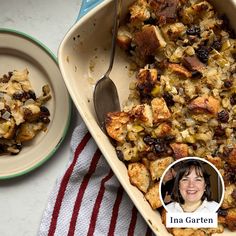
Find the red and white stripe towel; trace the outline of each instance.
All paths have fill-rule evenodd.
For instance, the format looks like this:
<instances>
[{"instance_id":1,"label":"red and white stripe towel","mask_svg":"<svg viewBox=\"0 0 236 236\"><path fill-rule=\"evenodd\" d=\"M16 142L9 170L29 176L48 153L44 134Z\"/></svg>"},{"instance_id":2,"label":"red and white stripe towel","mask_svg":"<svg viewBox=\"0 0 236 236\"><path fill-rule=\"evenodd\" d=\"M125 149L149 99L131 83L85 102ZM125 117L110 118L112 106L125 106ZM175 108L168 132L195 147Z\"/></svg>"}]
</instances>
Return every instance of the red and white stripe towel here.
<instances>
[{"instance_id":1,"label":"red and white stripe towel","mask_svg":"<svg viewBox=\"0 0 236 236\"><path fill-rule=\"evenodd\" d=\"M71 145L72 152L69 164L63 175L58 179L55 187L49 198L48 204L43 215L38 235L43 236L49 235L66 236L79 235L77 236L92 235L98 236L109 235L139 235L141 236L153 234L127 195L114 175L84 124L83 123L75 129L72 136Z\"/></svg>"}]
</instances>

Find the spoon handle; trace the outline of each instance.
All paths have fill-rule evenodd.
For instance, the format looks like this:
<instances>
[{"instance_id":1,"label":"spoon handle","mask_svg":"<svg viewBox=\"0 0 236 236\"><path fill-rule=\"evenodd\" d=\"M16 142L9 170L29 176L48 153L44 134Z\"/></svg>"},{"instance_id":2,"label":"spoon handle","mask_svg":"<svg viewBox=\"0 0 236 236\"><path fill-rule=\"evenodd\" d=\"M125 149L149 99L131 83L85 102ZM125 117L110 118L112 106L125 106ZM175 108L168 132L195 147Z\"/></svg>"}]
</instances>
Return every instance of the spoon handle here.
<instances>
[{"instance_id":1,"label":"spoon handle","mask_svg":"<svg viewBox=\"0 0 236 236\"><path fill-rule=\"evenodd\" d=\"M115 6L114 23L113 28L112 43L112 47L111 51L110 62L109 67L105 75L108 77L112 69L114 60L116 44L117 34L119 25L121 9L122 0L115 0Z\"/></svg>"}]
</instances>

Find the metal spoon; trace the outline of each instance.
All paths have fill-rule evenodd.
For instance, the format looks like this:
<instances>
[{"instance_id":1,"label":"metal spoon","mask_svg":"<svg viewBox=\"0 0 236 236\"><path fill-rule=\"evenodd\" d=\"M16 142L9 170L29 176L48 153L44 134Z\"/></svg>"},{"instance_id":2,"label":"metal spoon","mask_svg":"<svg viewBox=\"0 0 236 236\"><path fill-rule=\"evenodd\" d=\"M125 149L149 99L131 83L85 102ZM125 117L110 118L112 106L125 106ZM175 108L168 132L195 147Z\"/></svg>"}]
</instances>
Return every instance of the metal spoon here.
<instances>
[{"instance_id":1,"label":"metal spoon","mask_svg":"<svg viewBox=\"0 0 236 236\"><path fill-rule=\"evenodd\" d=\"M105 121L105 117L108 112L120 111L120 104L117 89L115 85L111 79L110 79L109 75L112 69L114 60L116 43L117 33L119 25L119 21L121 8L121 0L115 0L115 12L113 29L112 44L111 54L109 67L107 71L96 84L94 89L93 98L94 106L100 128L104 131L105 131L104 123Z\"/></svg>"}]
</instances>

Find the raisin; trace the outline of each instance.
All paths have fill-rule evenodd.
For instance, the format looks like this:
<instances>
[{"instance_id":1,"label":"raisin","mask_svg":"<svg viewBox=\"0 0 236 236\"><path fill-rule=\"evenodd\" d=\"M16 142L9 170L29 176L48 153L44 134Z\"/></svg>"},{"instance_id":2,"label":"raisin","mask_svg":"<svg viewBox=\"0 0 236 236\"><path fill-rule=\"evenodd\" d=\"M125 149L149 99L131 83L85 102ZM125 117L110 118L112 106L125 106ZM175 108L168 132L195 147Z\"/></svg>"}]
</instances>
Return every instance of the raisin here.
<instances>
[{"instance_id":1,"label":"raisin","mask_svg":"<svg viewBox=\"0 0 236 236\"><path fill-rule=\"evenodd\" d=\"M173 99L173 95L167 92L166 91L163 95L163 97L168 107L171 106L173 106L175 103Z\"/></svg>"},{"instance_id":2,"label":"raisin","mask_svg":"<svg viewBox=\"0 0 236 236\"><path fill-rule=\"evenodd\" d=\"M156 59L155 60L155 56L151 55L147 55L149 56L146 56L145 61L146 64L151 64L155 63Z\"/></svg>"},{"instance_id":3,"label":"raisin","mask_svg":"<svg viewBox=\"0 0 236 236\"><path fill-rule=\"evenodd\" d=\"M147 145L153 145L155 143L155 139L153 138L149 135L148 135L144 137L143 140Z\"/></svg>"},{"instance_id":4,"label":"raisin","mask_svg":"<svg viewBox=\"0 0 236 236\"><path fill-rule=\"evenodd\" d=\"M186 33L189 35L200 35L200 27L195 25L192 26L186 30Z\"/></svg>"},{"instance_id":5,"label":"raisin","mask_svg":"<svg viewBox=\"0 0 236 236\"><path fill-rule=\"evenodd\" d=\"M156 25L156 19L155 19L151 17L150 18L144 21L144 24Z\"/></svg>"},{"instance_id":6,"label":"raisin","mask_svg":"<svg viewBox=\"0 0 236 236\"><path fill-rule=\"evenodd\" d=\"M197 144L193 143L191 145L193 149L193 150L197 150L198 146L197 148Z\"/></svg>"},{"instance_id":7,"label":"raisin","mask_svg":"<svg viewBox=\"0 0 236 236\"><path fill-rule=\"evenodd\" d=\"M13 151L9 154L13 155L17 155L22 149L22 144L18 143L12 146L14 150L15 151Z\"/></svg>"},{"instance_id":8,"label":"raisin","mask_svg":"<svg viewBox=\"0 0 236 236\"><path fill-rule=\"evenodd\" d=\"M4 74L2 78L0 78L0 83L8 83L10 79L10 78L5 75Z\"/></svg>"},{"instance_id":9,"label":"raisin","mask_svg":"<svg viewBox=\"0 0 236 236\"><path fill-rule=\"evenodd\" d=\"M42 123L48 124L50 121L51 120L47 117L50 116L50 113L48 109L44 106L40 106L40 112L39 121L44 122Z\"/></svg>"},{"instance_id":10,"label":"raisin","mask_svg":"<svg viewBox=\"0 0 236 236\"><path fill-rule=\"evenodd\" d=\"M6 111L11 112L11 107L10 109L9 105L5 104L5 107Z\"/></svg>"},{"instance_id":11,"label":"raisin","mask_svg":"<svg viewBox=\"0 0 236 236\"><path fill-rule=\"evenodd\" d=\"M152 101L152 96L149 94L140 94L140 99L141 103L150 103L151 99Z\"/></svg>"},{"instance_id":12,"label":"raisin","mask_svg":"<svg viewBox=\"0 0 236 236\"><path fill-rule=\"evenodd\" d=\"M124 156L122 151L120 150L116 150L116 152L117 156L120 161L124 161Z\"/></svg>"},{"instance_id":13,"label":"raisin","mask_svg":"<svg viewBox=\"0 0 236 236\"><path fill-rule=\"evenodd\" d=\"M155 152L159 154L165 152L166 148L164 143L156 143L154 146L154 148Z\"/></svg>"},{"instance_id":14,"label":"raisin","mask_svg":"<svg viewBox=\"0 0 236 236\"><path fill-rule=\"evenodd\" d=\"M156 139L155 142L154 146L154 150L157 154L161 154L162 153L167 152L168 146L167 148L167 144L164 139Z\"/></svg>"},{"instance_id":15,"label":"raisin","mask_svg":"<svg viewBox=\"0 0 236 236\"><path fill-rule=\"evenodd\" d=\"M30 90L28 92L22 91L18 91L16 92L12 95L13 99L23 101L25 101L31 98L34 100L36 100L36 96L34 92Z\"/></svg>"},{"instance_id":16,"label":"raisin","mask_svg":"<svg viewBox=\"0 0 236 236\"><path fill-rule=\"evenodd\" d=\"M225 130L220 126L219 126L215 128L214 136L219 137L219 138L225 135Z\"/></svg>"},{"instance_id":17,"label":"raisin","mask_svg":"<svg viewBox=\"0 0 236 236\"><path fill-rule=\"evenodd\" d=\"M219 216L223 216L223 217L227 216L227 211L228 210L219 208L219 210L217 212Z\"/></svg>"},{"instance_id":18,"label":"raisin","mask_svg":"<svg viewBox=\"0 0 236 236\"><path fill-rule=\"evenodd\" d=\"M236 105L236 92L235 94L234 92L230 98L230 102L232 106L235 105Z\"/></svg>"},{"instance_id":19,"label":"raisin","mask_svg":"<svg viewBox=\"0 0 236 236\"><path fill-rule=\"evenodd\" d=\"M233 149L228 147L224 147L223 150L223 158L227 159L232 151Z\"/></svg>"},{"instance_id":20,"label":"raisin","mask_svg":"<svg viewBox=\"0 0 236 236\"><path fill-rule=\"evenodd\" d=\"M40 116L39 119L40 121L46 124L50 123L50 119L46 116Z\"/></svg>"},{"instance_id":21,"label":"raisin","mask_svg":"<svg viewBox=\"0 0 236 236\"><path fill-rule=\"evenodd\" d=\"M200 61L203 61L201 62L206 63L208 60L209 56L209 52L208 48L204 46L200 46L197 50L196 48L196 54Z\"/></svg>"},{"instance_id":22,"label":"raisin","mask_svg":"<svg viewBox=\"0 0 236 236\"><path fill-rule=\"evenodd\" d=\"M225 110L223 110L219 112L218 115L218 120L222 123L227 123L229 118L229 113Z\"/></svg>"},{"instance_id":23,"label":"raisin","mask_svg":"<svg viewBox=\"0 0 236 236\"><path fill-rule=\"evenodd\" d=\"M235 183L236 179L236 175L235 168L230 167L229 165L225 164L224 170L225 170L223 178L225 182L225 184L229 184L228 185L232 183Z\"/></svg>"},{"instance_id":24,"label":"raisin","mask_svg":"<svg viewBox=\"0 0 236 236\"><path fill-rule=\"evenodd\" d=\"M173 154L173 152L172 148L168 147L167 148L166 153L170 156L174 155Z\"/></svg>"},{"instance_id":25,"label":"raisin","mask_svg":"<svg viewBox=\"0 0 236 236\"><path fill-rule=\"evenodd\" d=\"M161 75L159 73L157 76L157 80L160 81L161 79Z\"/></svg>"},{"instance_id":26,"label":"raisin","mask_svg":"<svg viewBox=\"0 0 236 236\"><path fill-rule=\"evenodd\" d=\"M30 90L29 89L27 96L28 94L28 97L34 100L36 100L36 95L34 91Z\"/></svg>"},{"instance_id":27,"label":"raisin","mask_svg":"<svg viewBox=\"0 0 236 236\"><path fill-rule=\"evenodd\" d=\"M18 143L15 145L18 150L21 150L22 148L22 144L20 143Z\"/></svg>"},{"instance_id":28,"label":"raisin","mask_svg":"<svg viewBox=\"0 0 236 236\"><path fill-rule=\"evenodd\" d=\"M236 201L236 190L235 188L231 194L231 195Z\"/></svg>"},{"instance_id":29,"label":"raisin","mask_svg":"<svg viewBox=\"0 0 236 236\"><path fill-rule=\"evenodd\" d=\"M171 135L166 135L164 138L164 139L166 142L170 142L175 140L175 136Z\"/></svg>"},{"instance_id":30,"label":"raisin","mask_svg":"<svg viewBox=\"0 0 236 236\"><path fill-rule=\"evenodd\" d=\"M224 87L227 88L231 88L233 84L231 80L227 80L225 81L224 82Z\"/></svg>"},{"instance_id":31,"label":"raisin","mask_svg":"<svg viewBox=\"0 0 236 236\"><path fill-rule=\"evenodd\" d=\"M147 103L152 99L151 92L155 84L153 82L151 78L150 74L148 74L147 79L146 81L139 83L138 82L137 88L139 92L140 96L140 99L142 103Z\"/></svg>"},{"instance_id":32,"label":"raisin","mask_svg":"<svg viewBox=\"0 0 236 236\"><path fill-rule=\"evenodd\" d=\"M221 41L217 40L216 40L212 43L211 47L216 50L218 51L222 48L222 44Z\"/></svg>"},{"instance_id":33,"label":"raisin","mask_svg":"<svg viewBox=\"0 0 236 236\"><path fill-rule=\"evenodd\" d=\"M149 153L145 153L145 157L150 161L153 161L158 159L159 157L156 153L152 152L147 152Z\"/></svg>"},{"instance_id":34,"label":"raisin","mask_svg":"<svg viewBox=\"0 0 236 236\"><path fill-rule=\"evenodd\" d=\"M13 99L18 100L22 100L25 96L24 92L15 92L12 96Z\"/></svg>"},{"instance_id":35,"label":"raisin","mask_svg":"<svg viewBox=\"0 0 236 236\"><path fill-rule=\"evenodd\" d=\"M44 114L42 115L49 116L50 116L50 113L47 107L43 106L40 106L40 112Z\"/></svg>"},{"instance_id":36,"label":"raisin","mask_svg":"<svg viewBox=\"0 0 236 236\"><path fill-rule=\"evenodd\" d=\"M193 71L192 72L192 78L197 78L202 77L202 73L196 70L195 70Z\"/></svg>"},{"instance_id":37,"label":"raisin","mask_svg":"<svg viewBox=\"0 0 236 236\"><path fill-rule=\"evenodd\" d=\"M8 71L8 77L11 78L13 74L14 73L10 71L9 73Z\"/></svg>"},{"instance_id":38,"label":"raisin","mask_svg":"<svg viewBox=\"0 0 236 236\"><path fill-rule=\"evenodd\" d=\"M1 108L0 115L2 116L6 111L6 109L4 107L2 110Z\"/></svg>"},{"instance_id":39,"label":"raisin","mask_svg":"<svg viewBox=\"0 0 236 236\"><path fill-rule=\"evenodd\" d=\"M188 38L188 40L183 42L183 46L193 45L198 39L198 36L193 35L189 35Z\"/></svg>"},{"instance_id":40,"label":"raisin","mask_svg":"<svg viewBox=\"0 0 236 236\"><path fill-rule=\"evenodd\" d=\"M0 144L0 154L4 153L6 148L4 144Z\"/></svg>"},{"instance_id":41,"label":"raisin","mask_svg":"<svg viewBox=\"0 0 236 236\"><path fill-rule=\"evenodd\" d=\"M168 153L169 152L168 147L168 143L174 139L175 138L171 136L167 136L163 138L153 138L149 135L148 135L143 138L143 140L144 142L150 146L152 146L151 147L153 151L153 155L154 155L156 159L156 154Z\"/></svg>"}]
</instances>

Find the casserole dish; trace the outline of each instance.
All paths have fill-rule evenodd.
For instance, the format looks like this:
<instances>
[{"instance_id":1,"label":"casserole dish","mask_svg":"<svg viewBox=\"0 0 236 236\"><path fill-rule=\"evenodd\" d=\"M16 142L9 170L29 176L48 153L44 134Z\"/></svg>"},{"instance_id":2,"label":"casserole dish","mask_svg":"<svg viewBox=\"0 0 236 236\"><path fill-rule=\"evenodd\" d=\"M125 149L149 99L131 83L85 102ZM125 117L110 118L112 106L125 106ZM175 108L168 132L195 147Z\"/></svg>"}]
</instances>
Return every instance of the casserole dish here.
<instances>
[{"instance_id":1,"label":"casserole dish","mask_svg":"<svg viewBox=\"0 0 236 236\"><path fill-rule=\"evenodd\" d=\"M114 148L110 142L109 138L102 132L97 123L93 103L93 90L96 82L104 73L108 67L110 54L112 21L113 13L113 1L107 1L103 2L84 16L72 27L63 40L60 46L58 54L59 65L67 87L70 94L80 114L104 156L124 188L147 223L156 235L169 235L161 220L160 214L152 209L149 204L145 199L143 195L137 188L130 184L126 166L118 159ZM129 71L130 62L126 54L117 47L117 52L115 57L114 66L110 76L116 84L118 91L120 100L122 105L127 100L129 92L129 84L134 75ZM236 6L234 1L229 1L222 3L222 1L214 1L213 4L228 16L233 23L233 14ZM128 8L133 1L123 1L122 10L122 19L128 12ZM234 234L225 230L224 235L232 235Z\"/></svg>"}]
</instances>

